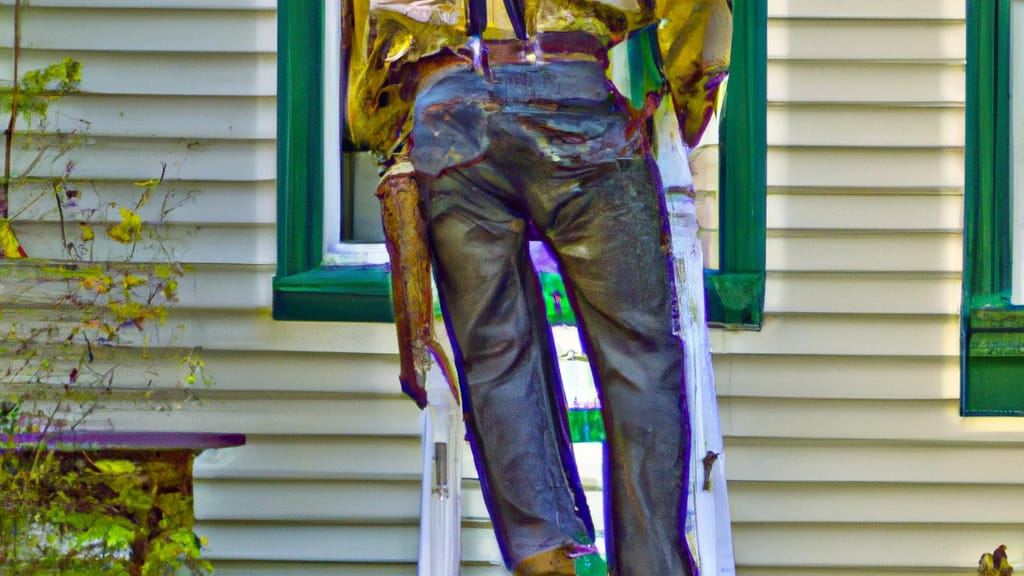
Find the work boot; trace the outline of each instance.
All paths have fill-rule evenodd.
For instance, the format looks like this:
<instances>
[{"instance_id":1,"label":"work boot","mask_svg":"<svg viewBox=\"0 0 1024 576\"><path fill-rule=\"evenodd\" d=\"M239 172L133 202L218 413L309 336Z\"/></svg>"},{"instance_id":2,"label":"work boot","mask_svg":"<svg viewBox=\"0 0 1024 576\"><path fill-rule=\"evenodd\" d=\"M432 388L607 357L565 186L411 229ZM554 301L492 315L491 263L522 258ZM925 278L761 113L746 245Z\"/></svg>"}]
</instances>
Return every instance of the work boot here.
<instances>
[{"instance_id":1,"label":"work boot","mask_svg":"<svg viewBox=\"0 0 1024 576\"><path fill-rule=\"evenodd\" d=\"M567 547L560 547L533 555L523 560L514 570L514 576L576 576L575 560L570 558Z\"/></svg>"}]
</instances>

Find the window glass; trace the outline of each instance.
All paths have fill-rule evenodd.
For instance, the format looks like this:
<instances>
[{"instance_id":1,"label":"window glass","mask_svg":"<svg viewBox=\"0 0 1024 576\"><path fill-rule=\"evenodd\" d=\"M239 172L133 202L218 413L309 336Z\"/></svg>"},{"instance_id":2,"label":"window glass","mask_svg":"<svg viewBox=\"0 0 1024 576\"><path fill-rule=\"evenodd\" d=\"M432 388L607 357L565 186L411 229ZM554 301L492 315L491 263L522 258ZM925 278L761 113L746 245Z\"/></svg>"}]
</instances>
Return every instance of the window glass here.
<instances>
[{"instance_id":1,"label":"window glass","mask_svg":"<svg viewBox=\"0 0 1024 576\"><path fill-rule=\"evenodd\" d=\"M340 21L341 9L339 0L326 0L324 14L324 91L323 97L324 123L324 229L322 266L382 264L387 260L378 202L374 194L378 177L378 168L371 153L343 150L341 128L342 72L341 51L342 41Z\"/></svg>"}]
</instances>

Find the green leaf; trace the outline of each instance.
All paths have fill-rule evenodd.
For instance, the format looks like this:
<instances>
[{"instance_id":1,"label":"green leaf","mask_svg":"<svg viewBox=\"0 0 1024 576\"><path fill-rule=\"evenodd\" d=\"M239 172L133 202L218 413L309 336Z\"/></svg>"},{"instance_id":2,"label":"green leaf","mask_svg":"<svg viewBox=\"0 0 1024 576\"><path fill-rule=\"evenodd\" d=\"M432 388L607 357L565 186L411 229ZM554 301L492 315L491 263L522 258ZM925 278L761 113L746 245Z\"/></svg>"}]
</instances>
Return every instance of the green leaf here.
<instances>
[{"instance_id":1,"label":"green leaf","mask_svg":"<svg viewBox=\"0 0 1024 576\"><path fill-rule=\"evenodd\" d=\"M95 462L96 469L105 474L116 475L134 473L137 469L135 464L127 460L99 460Z\"/></svg>"}]
</instances>

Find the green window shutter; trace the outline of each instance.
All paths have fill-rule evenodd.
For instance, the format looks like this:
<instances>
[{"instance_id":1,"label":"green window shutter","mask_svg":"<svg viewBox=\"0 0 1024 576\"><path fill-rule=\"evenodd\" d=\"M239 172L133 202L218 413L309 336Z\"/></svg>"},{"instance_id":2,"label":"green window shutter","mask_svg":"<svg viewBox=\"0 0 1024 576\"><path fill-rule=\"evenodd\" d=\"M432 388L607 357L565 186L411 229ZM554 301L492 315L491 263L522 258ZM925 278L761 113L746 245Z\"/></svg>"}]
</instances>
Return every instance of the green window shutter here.
<instances>
[{"instance_id":1,"label":"green window shutter","mask_svg":"<svg viewBox=\"0 0 1024 576\"><path fill-rule=\"evenodd\" d=\"M724 112L720 126L719 190L719 270L705 272L709 323L733 328L760 329L765 294L766 191L766 33L767 11L765 0L738 0L733 3L734 27L731 64Z\"/></svg>"},{"instance_id":2,"label":"green window shutter","mask_svg":"<svg viewBox=\"0 0 1024 576\"><path fill-rule=\"evenodd\" d=\"M1010 303L1012 247L1011 201L1012 197L1011 164L1011 105L1010 78L1011 0L969 0L967 6L967 79L966 112L964 258L961 321L961 412L965 415L1024 415L1024 308Z\"/></svg>"}]
</instances>

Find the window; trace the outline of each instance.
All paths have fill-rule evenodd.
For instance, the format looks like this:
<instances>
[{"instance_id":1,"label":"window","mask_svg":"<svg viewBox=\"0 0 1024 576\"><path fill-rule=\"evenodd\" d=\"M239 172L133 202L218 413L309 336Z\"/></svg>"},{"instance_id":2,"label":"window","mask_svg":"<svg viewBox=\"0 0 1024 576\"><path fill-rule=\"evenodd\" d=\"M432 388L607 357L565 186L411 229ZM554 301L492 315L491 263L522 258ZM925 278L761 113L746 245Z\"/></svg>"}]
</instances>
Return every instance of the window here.
<instances>
[{"instance_id":1,"label":"window","mask_svg":"<svg viewBox=\"0 0 1024 576\"><path fill-rule=\"evenodd\" d=\"M357 155L341 155L338 121L338 50L324 46L338 46L338 9L336 0L317 2L278 2L278 265L274 283L273 314L279 320L393 321L385 249L380 242L379 225L359 216L374 213L376 199L366 192L373 170ZM720 207L719 268L706 274L710 322L714 324L757 329L760 325L764 297L765 185L765 94L766 0L734 2L733 60L726 100L726 113L720 129L720 190ZM725 153L742 161L726 163Z\"/></svg>"},{"instance_id":2,"label":"window","mask_svg":"<svg viewBox=\"0 0 1024 576\"><path fill-rule=\"evenodd\" d=\"M1013 61L1024 61L1024 0L970 0L967 5L967 120L963 289L961 323L961 412L965 415L1024 415L1024 232L1024 168L1014 166L1024 163L1024 72Z\"/></svg>"},{"instance_id":3,"label":"window","mask_svg":"<svg viewBox=\"0 0 1024 576\"><path fill-rule=\"evenodd\" d=\"M321 2L279 2L278 15L278 263L274 280L273 313L275 319L341 321L392 321L390 287L383 244L361 243L346 254L339 232L343 225L342 206L354 204L354 198L343 190L341 174L345 173L351 181L356 169L344 170L341 164L338 102L339 70L337 50L325 50L326 37L336 38L340 14L335 1Z\"/></svg>"}]
</instances>

